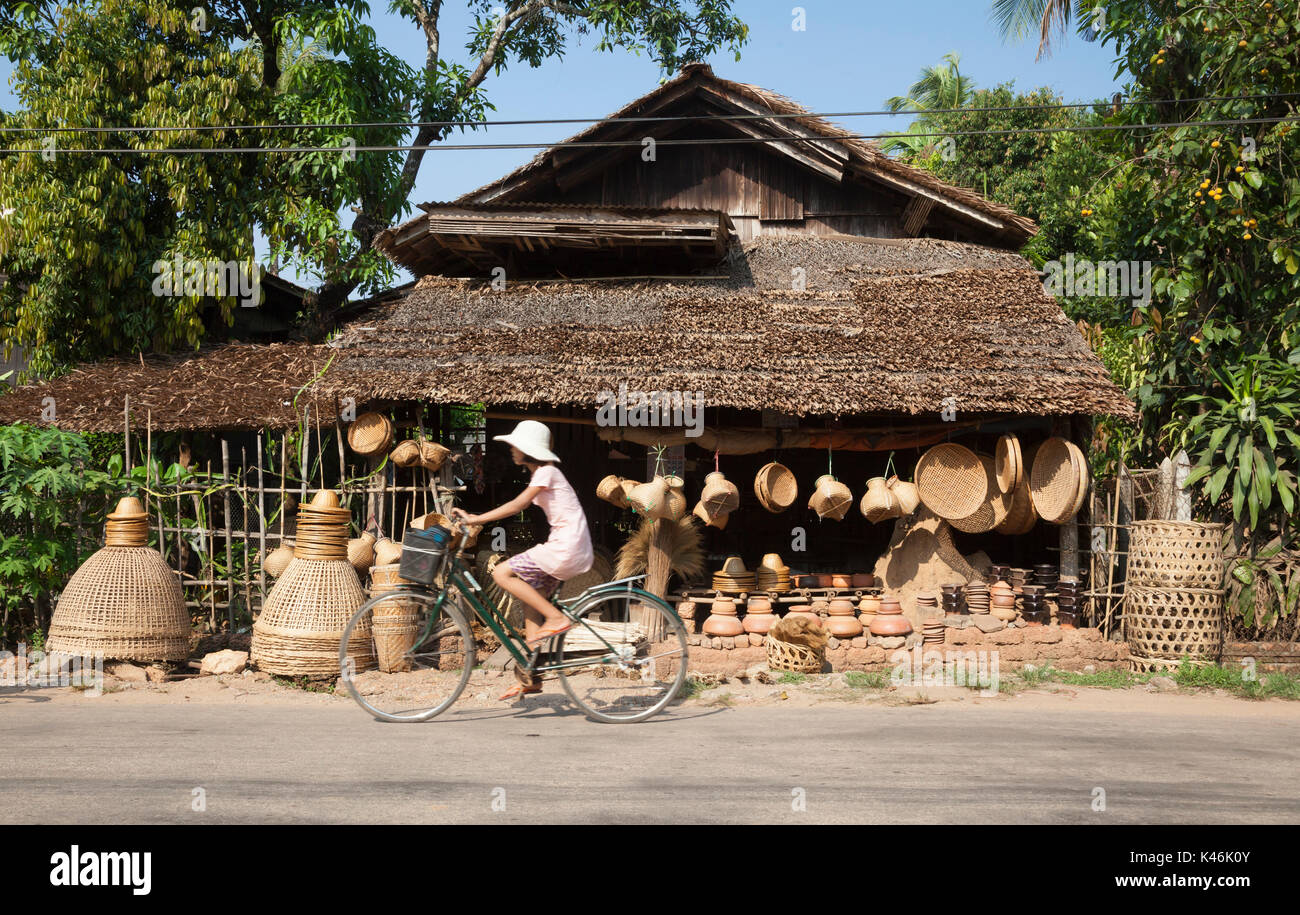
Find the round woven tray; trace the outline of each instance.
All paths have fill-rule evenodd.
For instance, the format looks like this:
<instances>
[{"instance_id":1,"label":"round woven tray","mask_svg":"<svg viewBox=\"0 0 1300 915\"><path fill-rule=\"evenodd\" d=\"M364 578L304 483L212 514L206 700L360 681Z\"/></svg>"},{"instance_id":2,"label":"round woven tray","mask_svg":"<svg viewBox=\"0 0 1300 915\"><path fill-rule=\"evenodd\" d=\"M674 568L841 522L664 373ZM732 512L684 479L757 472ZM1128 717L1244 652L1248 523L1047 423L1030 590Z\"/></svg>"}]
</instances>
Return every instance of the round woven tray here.
<instances>
[{"instance_id":1,"label":"round woven tray","mask_svg":"<svg viewBox=\"0 0 1300 915\"><path fill-rule=\"evenodd\" d=\"M987 498L974 513L964 518L949 520L952 528L968 533L982 533L992 530L1005 521L1008 515L1011 500L1009 494L1000 491L996 477L995 459L987 455L978 455L986 474Z\"/></svg>"},{"instance_id":2,"label":"round woven tray","mask_svg":"<svg viewBox=\"0 0 1300 915\"><path fill-rule=\"evenodd\" d=\"M1015 536L1026 534L1034 527L1038 519L1034 510L1027 479L1022 475L1016 487L1010 495L1006 516L1002 522L995 527L996 532L1004 535Z\"/></svg>"},{"instance_id":3,"label":"round woven tray","mask_svg":"<svg viewBox=\"0 0 1300 915\"><path fill-rule=\"evenodd\" d=\"M969 449L957 444L945 443L929 448L919 460L916 466L914 477L921 501L935 514L944 519L965 518L976 512L988 497L988 476L977 455Z\"/></svg>"},{"instance_id":4,"label":"round woven tray","mask_svg":"<svg viewBox=\"0 0 1300 915\"><path fill-rule=\"evenodd\" d=\"M1030 491L1036 513L1044 520L1053 523L1061 523L1070 517L1076 503L1080 501L1080 470L1075 455L1077 448L1071 450L1071 443L1060 437L1052 437L1043 442L1037 451L1030 474Z\"/></svg>"},{"instance_id":5,"label":"round woven tray","mask_svg":"<svg viewBox=\"0 0 1300 915\"><path fill-rule=\"evenodd\" d=\"M769 634L764 638L769 669L807 673L820 673L824 663L824 652L801 645L777 640Z\"/></svg>"},{"instance_id":6,"label":"round woven tray","mask_svg":"<svg viewBox=\"0 0 1300 915\"><path fill-rule=\"evenodd\" d=\"M780 513L790 508L798 498L798 488L797 481L792 471L780 463L772 462L763 466L756 475L754 482L754 491L761 505L769 512Z\"/></svg>"},{"instance_id":7,"label":"round woven tray","mask_svg":"<svg viewBox=\"0 0 1300 915\"><path fill-rule=\"evenodd\" d=\"M1188 658L1195 660L1214 661L1218 659L1224 634L1224 591L1217 589L1177 589L1149 588L1130 585L1126 588L1124 602L1124 631L1131 653L1141 658L1173 660Z\"/></svg>"},{"instance_id":8,"label":"round woven tray","mask_svg":"<svg viewBox=\"0 0 1300 915\"><path fill-rule=\"evenodd\" d=\"M1130 549L1127 579L1130 585L1153 587L1181 587L1207 589L1217 589L1223 586L1225 571L1222 547L1224 525L1157 520L1134 522L1130 529Z\"/></svg>"},{"instance_id":9,"label":"round woven tray","mask_svg":"<svg viewBox=\"0 0 1300 915\"><path fill-rule=\"evenodd\" d=\"M366 600L355 570L345 561L318 561L295 558L270 592L263 610L253 628L251 655L259 668L270 673L291 676L324 677L339 675L338 653L343 630L354 613ZM375 662L369 625L360 625L355 631L347 651L357 671L369 669Z\"/></svg>"},{"instance_id":10,"label":"round woven tray","mask_svg":"<svg viewBox=\"0 0 1300 915\"><path fill-rule=\"evenodd\" d=\"M995 453L995 468L998 487L1002 493L1012 493L1024 475L1023 457L1018 438L1014 435L1004 435L999 438Z\"/></svg>"},{"instance_id":11,"label":"round woven tray","mask_svg":"<svg viewBox=\"0 0 1300 915\"><path fill-rule=\"evenodd\" d=\"M349 426L347 434L348 444L353 451L362 456L372 456L384 452L391 446L393 438L393 427L391 421L380 413L368 412L361 415Z\"/></svg>"},{"instance_id":12,"label":"round woven tray","mask_svg":"<svg viewBox=\"0 0 1300 915\"><path fill-rule=\"evenodd\" d=\"M131 660L182 660L189 655L191 625L178 577L156 550L142 547L127 548L107 547L93 554L74 574L60 595L50 625L45 651L87 657L101 652L105 658Z\"/></svg>"}]
</instances>

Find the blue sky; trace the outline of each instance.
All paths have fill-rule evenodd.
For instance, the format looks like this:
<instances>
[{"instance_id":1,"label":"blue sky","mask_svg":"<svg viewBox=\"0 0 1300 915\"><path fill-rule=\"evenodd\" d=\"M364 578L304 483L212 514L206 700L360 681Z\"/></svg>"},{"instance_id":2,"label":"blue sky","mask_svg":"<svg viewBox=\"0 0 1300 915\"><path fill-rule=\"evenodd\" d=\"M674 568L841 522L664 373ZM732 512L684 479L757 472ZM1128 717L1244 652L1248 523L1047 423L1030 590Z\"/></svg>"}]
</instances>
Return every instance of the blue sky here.
<instances>
[{"instance_id":1,"label":"blue sky","mask_svg":"<svg viewBox=\"0 0 1300 915\"><path fill-rule=\"evenodd\" d=\"M886 98L904 92L920 70L952 50L961 54L962 70L983 87L1013 80L1020 90L1047 85L1070 100L1092 100L1117 90L1110 51L1070 35L1060 42L1054 55L1036 63L1033 43L1005 44L989 16L990 0L920 0L910 3L863 0L737 0L733 8L752 30L739 62L722 53L710 61L718 75L775 90L818 112L881 109ZM652 61L623 51L596 53L590 38L583 44L573 41L564 59L550 61L537 70L517 65L485 83L497 119L602 117L656 86L661 75ZM426 156L411 201L450 200L505 173L530 158L537 150L510 150L433 152ZM385 0L372 0L372 22L385 46L417 67L424 58L422 34L412 25L387 13ZM573 134L585 124L488 128L451 142L552 142ZM447 0L441 28L444 55L467 63L463 47L469 19L463 1ZM840 122L862 134L905 128L907 118L853 118ZM16 102L9 90L10 65L0 60L0 106L11 109ZM792 29L794 7L805 10L805 31Z\"/></svg>"}]
</instances>

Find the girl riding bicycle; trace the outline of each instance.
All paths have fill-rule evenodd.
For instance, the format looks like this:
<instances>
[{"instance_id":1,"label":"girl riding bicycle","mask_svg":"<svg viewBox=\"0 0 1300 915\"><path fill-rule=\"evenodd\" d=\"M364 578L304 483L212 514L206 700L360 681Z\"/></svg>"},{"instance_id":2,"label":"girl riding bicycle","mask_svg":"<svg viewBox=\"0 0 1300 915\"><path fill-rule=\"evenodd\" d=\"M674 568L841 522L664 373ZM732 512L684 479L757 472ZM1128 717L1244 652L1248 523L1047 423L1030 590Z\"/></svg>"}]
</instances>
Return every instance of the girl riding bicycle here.
<instances>
[{"instance_id":1,"label":"girl riding bicycle","mask_svg":"<svg viewBox=\"0 0 1300 915\"><path fill-rule=\"evenodd\" d=\"M548 639L571 628L572 624L549 600L563 582L590 569L594 559L589 528L576 493L556 464L561 460L551 449L553 439L548 426L536 421L526 420L519 423L511 433L493 437L510 445L514 464L526 466L532 473L528 485L519 496L499 507L475 516L460 509L452 509L452 517L471 525L486 524L515 516L534 503L541 507L551 528L547 541L498 564L492 573L496 583L525 606L525 637L529 647L537 648ZM500 698L505 701L527 693L541 692L541 687L530 679L506 691Z\"/></svg>"}]
</instances>

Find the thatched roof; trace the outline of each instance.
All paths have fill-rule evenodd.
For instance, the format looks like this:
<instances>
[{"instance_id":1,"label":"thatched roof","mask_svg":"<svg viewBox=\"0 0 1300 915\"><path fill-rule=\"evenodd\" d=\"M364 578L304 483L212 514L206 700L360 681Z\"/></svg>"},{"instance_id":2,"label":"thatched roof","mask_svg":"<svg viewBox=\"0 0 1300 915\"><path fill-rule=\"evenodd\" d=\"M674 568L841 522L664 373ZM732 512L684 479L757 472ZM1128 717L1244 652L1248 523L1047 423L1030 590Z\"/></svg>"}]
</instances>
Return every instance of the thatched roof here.
<instances>
[{"instance_id":1,"label":"thatched roof","mask_svg":"<svg viewBox=\"0 0 1300 915\"><path fill-rule=\"evenodd\" d=\"M888 157L873 140L853 139L857 134L813 114L797 102L771 90L718 77L707 64L697 63L683 68L682 72L656 89L632 101L603 120L565 140L563 144L609 142L659 133L656 123L633 120L654 116L691 92L706 98L720 113L782 116L778 118L723 122L741 133L785 142L770 147L800 157L842 179L846 171L912 196L929 199L956 218L982 224L985 230L999 237L1007 247L1020 247L1038 231L1036 223L968 188L952 185L923 170ZM463 204L533 200L535 192L559 170L573 167L576 156L601 154L601 148L585 148L558 161L554 149L548 149L505 176L464 195L456 201Z\"/></svg>"},{"instance_id":2,"label":"thatched roof","mask_svg":"<svg viewBox=\"0 0 1300 915\"><path fill-rule=\"evenodd\" d=\"M894 246L804 237L757 240L733 280L725 283L525 283L494 292L486 283L427 276L410 295L346 329L336 343L343 355L316 389L327 394L365 391L374 398L510 404L569 404L595 408L601 391L702 391L707 407L769 408L795 414L940 413L951 396L958 411L1055 415L1101 413L1133 415L1133 405L1116 386L1033 270L1016 256L971 246L925 240ZM909 250L920 269L876 266L869 255L887 252L903 261ZM806 291L789 290L791 262L806 269ZM772 278L752 284L753 262Z\"/></svg>"},{"instance_id":3,"label":"thatched roof","mask_svg":"<svg viewBox=\"0 0 1300 915\"><path fill-rule=\"evenodd\" d=\"M327 347L302 344L234 344L189 354L116 360L84 366L54 380L25 386L0 397L0 424L51 425L78 432L121 432L128 400L133 428L144 428L147 418L157 432L189 429L288 428L297 424L309 403L311 420L333 422L337 414L333 398L319 399L305 392L294 407L295 396L326 364L333 352ZM56 421L46 424L41 418L52 397Z\"/></svg>"}]
</instances>

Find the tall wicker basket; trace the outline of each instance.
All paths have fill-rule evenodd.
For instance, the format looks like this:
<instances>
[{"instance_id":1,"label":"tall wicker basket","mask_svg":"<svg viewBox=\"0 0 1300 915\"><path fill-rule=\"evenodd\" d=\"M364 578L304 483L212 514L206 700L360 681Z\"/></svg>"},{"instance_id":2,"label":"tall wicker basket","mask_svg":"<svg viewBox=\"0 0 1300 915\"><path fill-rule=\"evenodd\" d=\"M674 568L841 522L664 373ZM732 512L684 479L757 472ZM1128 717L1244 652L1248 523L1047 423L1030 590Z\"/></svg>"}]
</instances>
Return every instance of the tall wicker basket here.
<instances>
[{"instance_id":1,"label":"tall wicker basket","mask_svg":"<svg viewBox=\"0 0 1300 915\"><path fill-rule=\"evenodd\" d=\"M1127 580L1129 584L1150 588L1220 589L1224 583L1224 562L1222 544L1224 524L1210 523L1150 520L1133 522L1132 528Z\"/></svg>"},{"instance_id":2,"label":"tall wicker basket","mask_svg":"<svg viewBox=\"0 0 1300 915\"><path fill-rule=\"evenodd\" d=\"M1217 662L1222 646L1224 631L1224 590L1181 588L1149 588L1131 584L1126 588L1124 618L1125 635L1132 655L1140 661L1154 659L1177 662L1185 659L1195 662Z\"/></svg>"}]
</instances>

